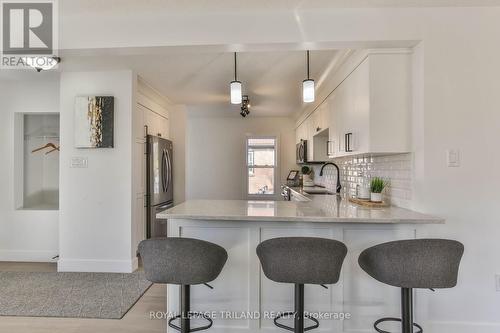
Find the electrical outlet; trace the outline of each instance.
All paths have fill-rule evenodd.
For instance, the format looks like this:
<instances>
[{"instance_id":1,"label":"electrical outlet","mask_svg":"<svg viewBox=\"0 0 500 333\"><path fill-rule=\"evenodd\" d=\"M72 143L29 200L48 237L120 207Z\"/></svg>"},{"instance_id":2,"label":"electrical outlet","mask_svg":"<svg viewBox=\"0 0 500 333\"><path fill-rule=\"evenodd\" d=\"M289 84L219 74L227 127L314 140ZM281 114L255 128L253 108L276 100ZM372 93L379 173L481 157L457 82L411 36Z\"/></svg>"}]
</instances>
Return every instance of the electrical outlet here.
<instances>
[{"instance_id":1,"label":"electrical outlet","mask_svg":"<svg viewBox=\"0 0 500 333\"><path fill-rule=\"evenodd\" d=\"M72 157L71 160L70 168L87 168L88 166L88 158L86 157Z\"/></svg>"},{"instance_id":2,"label":"electrical outlet","mask_svg":"<svg viewBox=\"0 0 500 333\"><path fill-rule=\"evenodd\" d=\"M496 291L499 292L500 292L500 274L496 274L495 277L496 287Z\"/></svg>"}]
</instances>

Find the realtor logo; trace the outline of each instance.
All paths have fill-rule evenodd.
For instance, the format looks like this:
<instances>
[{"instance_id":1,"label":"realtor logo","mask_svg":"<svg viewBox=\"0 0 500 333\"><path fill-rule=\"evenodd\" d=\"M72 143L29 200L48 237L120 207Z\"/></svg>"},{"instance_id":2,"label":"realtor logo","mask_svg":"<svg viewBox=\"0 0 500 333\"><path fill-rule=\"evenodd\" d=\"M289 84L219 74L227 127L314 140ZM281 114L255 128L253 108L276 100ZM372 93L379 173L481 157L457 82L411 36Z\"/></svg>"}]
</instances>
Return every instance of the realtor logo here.
<instances>
[{"instance_id":1,"label":"realtor logo","mask_svg":"<svg viewBox=\"0 0 500 333\"><path fill-rule=\"evenodd\" d=\"M4 1L2 4L2 16L3 54L53 54L53 2L43 2L29 3Z\"/></svg>"},{"instance_id":2,"label":"realtor logo","mask_svg":"<svg viewBox=\"0 0 500 333\"><path fill-rule=\"evenodd\" d=\"M19 68L34 67L33 63L53 59L50 57L55 57L56 43L55 33L57 30L55 12L56 14L56 0L32 0L29 2L17 0L0 0L1 4L1 46L2 60L1 64L2 68Z\"/></svg>"}]
</instances>

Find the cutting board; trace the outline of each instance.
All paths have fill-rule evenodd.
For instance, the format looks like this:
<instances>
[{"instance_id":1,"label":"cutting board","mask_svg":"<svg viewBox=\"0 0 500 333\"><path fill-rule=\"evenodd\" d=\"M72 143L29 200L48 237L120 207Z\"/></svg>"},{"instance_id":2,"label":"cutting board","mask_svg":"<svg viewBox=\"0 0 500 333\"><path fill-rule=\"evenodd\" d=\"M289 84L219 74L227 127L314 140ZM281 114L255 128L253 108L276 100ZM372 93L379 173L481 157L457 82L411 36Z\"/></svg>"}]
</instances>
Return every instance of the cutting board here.
<instances>
[{"instance_id":1,"label":"cutting board","mask_svg":"<svg viewBox=\"0 0 500 333\"><path fill-rule=\"evenodd\" d=\"M380 207L388 207L389 205L385 202L372 202L368 200L363 200L355 198L349 198L348 200L353 203L368 207L373 207L371 208Z\"/></svg>"}]
</instances>

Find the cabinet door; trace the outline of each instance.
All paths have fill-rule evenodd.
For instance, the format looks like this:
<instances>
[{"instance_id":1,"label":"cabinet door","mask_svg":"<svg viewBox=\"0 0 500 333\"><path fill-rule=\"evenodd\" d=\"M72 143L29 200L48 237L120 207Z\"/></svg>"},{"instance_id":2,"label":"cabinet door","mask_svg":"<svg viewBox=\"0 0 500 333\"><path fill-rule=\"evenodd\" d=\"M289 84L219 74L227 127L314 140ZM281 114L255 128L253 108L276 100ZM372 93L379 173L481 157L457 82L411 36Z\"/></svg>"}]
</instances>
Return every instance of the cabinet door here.
<instances>
[{"instance_id":1,"label":"cabinet door","mask_svg":"<svg viewBox=\"0 0 500 333\"><path fill-rule=\"evenodd\" d=\"M299 143L301 139L300 132L300 126L302 125L300 125L295 129L296 143L297 144Z\"/></svg>"},{"instance_id":2,"label":"cabinet door","mask_svg":"<svg viewBox=\"0 0 500 333\"><path fill-rule=\"evenodd\" d=\"M148 134L157 136L160 131L159 130L159 125L157 121L157 115L149 109L146 109L144 118L145 120L145 124L148 128Z\"/></svg>"},{"instance_id":3,"label":"cabinet door","mask_svg":"<svg viewBox=\"0 0 500 333\"><path fill-rule=\"evenodd\" d=\"M312 124L311 123L312 133L314 135L317 133L322 131L328 127L325 117L326 112L325 111L327 107L326 102L323 102L310 116Z\"/></svg>"},{"instance_id":4,"label":"cabinet door","mask_svg":"<svg viewBox=\"0 0 500 333\"><path fill-rule=\"evenodd\" d=\"M303 122L297 127L296 132L296 143L300 143L301 140L307 140L307 131L306 124L307 123Z\"/></svg>"},{"instance_id":5,"label":"cabinet door","mask_svg":"<svg viewBox=\"0 0 500 333\"><path fill-rule=\"evenodd\" d=\"M326 99L321 105L318 111L319 111L319 121L318 127L322 130L329 128L329 99Z\"/></svg>"},{"instance_id":6,"label":"cabinet door","mask_svg":"<svg viewBox=\"0 0 500 333\"><path fill-rule=\"evenodd\" d=\"M345 141L346 133L348 133L347 119L348 115L349 103L348 89L346 82L348 81L346 80L337 88L336 93L336 104L335 102L336 109L334 114L336 123L337 134L338 138L338 152L337 156L343 156L347 155Z\"/></svg>"},{"instance_id":7,"label":"cabinet door","mask_svg":"<svg viewBox=\"0 0 500 333\"><path fill-rule=\"evenodd\" d=\"M313 141L313 137L316 132L316 129L314 120L312 116L310 116L305 120L307 131L307 161L314 161L314 152Z\"/></svg>"},{"instance_id":8,"label":"cabinet door","mask_svg":"<svg viewBox=\"0 0 500 333\"><path fill-rule=\"evenodd\" d=\"M370 149L370 142L369 142L371 133L370 128L370 108L369 65L368 60L365 60L356 70L355 72L351 74L352 78L349 89L351 90L352 106L348 119L348 129L353 135L353 142L351 148L353 154L367 153Z\"/></svg>"},{"instance_id":9,"label":"cabinet door","mask_svg":"<svg viewBox=\"0 0 500 333\"><path fill-rule=\"evenodd\" d=\"M135 111L133 120L134 136L137 139L144 139L145 133L144 126L146 125L145 118L146 109L141 105L139 104L138 103Z\"/></svg>"},{"instance_id":10,"label":"cabinet door","mask_svg":"<svg viewBox=\"0 0 500 333\"><path fill-rule=\"evenodd\" d=\"M328 152L328 156L331 158L338 157L340 153L339 148L340 144L339 140L340 136L339 131L339 121L338 117L339 111L339 99L336 92L334 92L327 98L328 102L326 111L329 131Z\"/></svg>"},{"instance_id":11,"label":"cabinet door","mask_svg":"<svg viewBox=\"0 0 500 333\"><path fill-rule=\"evenodd\" d=\"M148 127L148 134L154 135L156 136L160 136L164 138L169 138L169 120L166 118L150 110L145 108L145 123Z\"/></svg>"},{"instance_id":12,"label":"cabinet door","mask_svg":"<svg viewBox=\"0 0 500 333\"><path fill-rule=\"evenodd\" d=\"M170 138L170 134L169 121L168 119L161 116L157 116L159 117L158 122L159 120L159 125L160 129L161 137L168 139Z\"/></svg>"}]
</instances>

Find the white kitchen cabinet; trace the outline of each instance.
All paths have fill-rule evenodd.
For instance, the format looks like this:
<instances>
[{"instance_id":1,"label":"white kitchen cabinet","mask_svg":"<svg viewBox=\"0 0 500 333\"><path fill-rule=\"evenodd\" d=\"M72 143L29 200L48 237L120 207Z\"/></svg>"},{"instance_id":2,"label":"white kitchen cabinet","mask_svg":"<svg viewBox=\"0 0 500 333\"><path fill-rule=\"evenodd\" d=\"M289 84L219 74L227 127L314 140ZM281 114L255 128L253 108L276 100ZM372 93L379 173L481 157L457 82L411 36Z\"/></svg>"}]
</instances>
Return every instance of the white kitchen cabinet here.
<instances>
[{"instance_id":1,"label":"white kitchen cabinet","mask_svg":"<svg viewBox=\"0 0 500 333\"><path fill-rule=\"evenodd\" d=\"M314 161L314 156L313 137L316 132L316 124L317 124L315 115L314 113L308 117L305 122L306 123L307 133L307 161Z\"/></svg>"},{"instance_id":2,"label":"white kitchen cabinet","mask_svg":"<svg viewBox=\"0 0 500 333\"><path fill-rule=\"evenodd\" d=\"M317 131L323 131L329 128L329 113L328 115L329 109L328 100L325 100L316 111L317 113L318 111L318 118Z\"/></svg>"},{"instance_id":3,"label":"white kitchen cabinet","mask_svg":"<svg viewBox=\"0 0 500 333\"><path fill-rule=\"evenodd\" d=\"M329 112L327 104L321 104L318 108L305 119L296 129L296 143L300 142L300 140L307 140L307 160L311 162L321 162L327 160L328 156L326 154L326 146L328 138L328 134L327 131L329 123Z\"/></svg>"},{"instance_id":4,"label":"white kitchen cabinet","mask_svg":"<svg viewBox=\"0 0 500 333\"><path fill-rule=\"evenodd\" d=\"M327 100L329 116L329 157L337 157L367 154L385 154L409 152L411 148L410 144L411 134L411 56L407 53L391 53L389 54L371 54L337 87Z\"/></svg>"},{"instance_id":5,"label":"white kitchen cabinet","mask_svg":"<svg viewBox=\"0 0 500 333\"><path fill-rule=\"evenodd\" d=\"M301 140L307 140L308 138L308 133L307 124L304 122L297 127L296 132L296 143L300 143Z\"/></svg>"},{"instance_id":6,"label":"white kitchen cabinet","mask_svg":"<svg viewBox=\"0 0 500 333\"><path fill-rule=\"evenodd\" d=\"M144 113L144 122L147 127L148 125L148 134L154 135L156 136L160 136L164 138L169 138L169 120L165 117L139 104L138 106Z\"/></svg>"}]
</instances>

